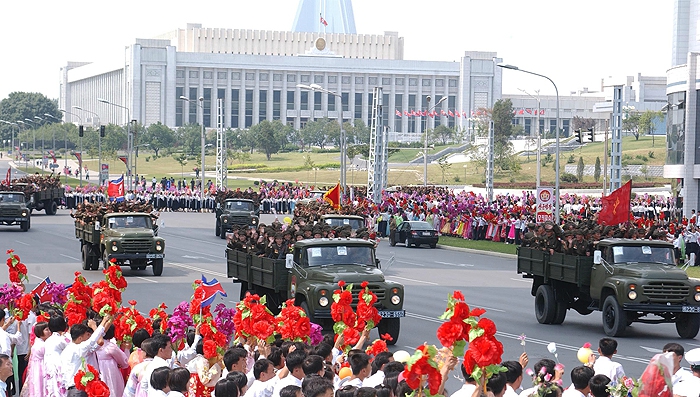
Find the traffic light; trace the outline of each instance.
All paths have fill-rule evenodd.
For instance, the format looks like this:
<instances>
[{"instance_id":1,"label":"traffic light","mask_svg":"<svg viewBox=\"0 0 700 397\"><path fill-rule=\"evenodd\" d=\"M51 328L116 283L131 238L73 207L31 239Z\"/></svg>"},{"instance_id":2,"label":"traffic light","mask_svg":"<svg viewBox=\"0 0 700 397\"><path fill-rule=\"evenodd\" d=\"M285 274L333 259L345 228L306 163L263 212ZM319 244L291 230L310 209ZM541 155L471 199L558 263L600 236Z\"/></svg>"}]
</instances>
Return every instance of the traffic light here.
<instances>
[{"instance_id":1,"label":"traffic light","mask_svg":"<svg viewBox=\"0 0 700 397\"><path fill-rule=\"evenodd\" d=\"M79 127L79 137L83 137L84 135L84 128L81 124Z\"/></svg>"},{"instance_id":2,"label":"traffic light","mask_svg":"<svg viewBox=\"0 0 700 397\"><path fill-rule=\"evenodd\" d=\"M588 137L587 137L590 141L591 142L595 142L594 128L589 128L588 131Z\"/></svg>"},{"instance_id":3,"label":"traffic light","mask_svg":"<svg viewBox=\"0 0 700 397\"><path fill-rule=\"evenodd\" d=\"M582 130L580 129L576 129L578 130L575 130L577 138L576 136L576 139L577 143L581 144L583 142L582 139Z\"/></svg>"},{"instance_id":4,"label":"traffic light","mask_svg":"<svg viewBox=\"0 0 700 397\"><path fill-rule=\"evenodd\" d=\"M103 138L105 137L105 127L106 126L102 125L100 127L100 137Z\"/></svg>"}]
</instances>

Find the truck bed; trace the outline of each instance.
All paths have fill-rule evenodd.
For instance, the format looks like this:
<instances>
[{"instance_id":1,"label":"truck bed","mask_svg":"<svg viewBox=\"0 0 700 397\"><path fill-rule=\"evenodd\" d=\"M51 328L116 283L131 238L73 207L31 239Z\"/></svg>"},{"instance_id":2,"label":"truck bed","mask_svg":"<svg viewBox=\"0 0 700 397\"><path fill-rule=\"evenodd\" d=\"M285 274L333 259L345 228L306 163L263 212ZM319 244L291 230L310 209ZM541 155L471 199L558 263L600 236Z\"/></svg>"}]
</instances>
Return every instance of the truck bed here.
<instances>
[{"instance_id":1,"label":"truck bed","mask_svg":"<svg viewBox=\"0 0 700 397\"><path fill-rule=\"evenodd\" d=\"M100 231L94 229L94 223L88 223L84 224L77 220L75 222L75 237L80 240L91 244L95 244L99 243L100 239Z\"/></svg>"},{"instance_id":2,"label":"truck bed","mask_svg":"<svg viewBox=\"0 0 700 397\"><path fill-rule=\"evenodd\" d=\"M285 265L285 260L276 260L267 258L263 258L228 248L226 249L227 267L227 276L230 278L235 278L239 281L247 282L254 285L274 290L276 292L285 291L289 288L288 278L289 272Z\"/></svg>"},{"instance_id":3,"label":"truck bed","mask_svg":"<svg viewBox=\"0 0 700 397\"><path fill-rule=\"evenodd\" d=\"M543 277L545 282L552 280L575 284L579 287L590 286L593 261L593 257L569 255L558 253L550 254L547 252L527 247L518 247L517 270L519 274L526 274L530 276Z\"/></svg>"}]
</instances>

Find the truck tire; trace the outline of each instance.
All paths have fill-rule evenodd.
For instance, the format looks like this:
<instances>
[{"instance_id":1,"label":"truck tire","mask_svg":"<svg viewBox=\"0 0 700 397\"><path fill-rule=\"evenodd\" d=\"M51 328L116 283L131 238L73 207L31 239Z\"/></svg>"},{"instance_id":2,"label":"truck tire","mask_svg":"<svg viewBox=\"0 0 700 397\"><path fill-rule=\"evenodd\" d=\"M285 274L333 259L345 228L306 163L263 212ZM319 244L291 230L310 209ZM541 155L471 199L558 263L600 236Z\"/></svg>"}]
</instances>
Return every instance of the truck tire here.
<instances>
[{"instance_id":1,"label":"truck tire","mask_svg":"<svg viewBox=\"0 0 700 397\"><path fill-rule=\"evenodd\" d=\"M680 337L684 339L694 339L697 335L700 330L700 314L692 313L681 313L678 318L675 324L677 332Z\"/></svg>"},{"instance_id":2,"label":"truck tire","mask_svg":"<svg viewBox=\"0 0 700 397\"><path fill-rule=\"evenodd\" d=\"M94 254L89 255L89 256L91 268L93 271L99 270L100 257L99 256L95 254ZM92 250L87 250L90 251Z\"/></svg>"},{"instance_id":3,"label":"truck tire","mask_svg":"<svg viewBox=\"0 0 700 397\"><path fill-rule=\"evenodd\" d=\"M47 204L45 204L45 211L46 215L55 215L57 211L57 206L56 202L52 200Z\"/></svg>"},{"instance_id":4,"label":"truck tire","mask_svg":"<svg viewBox=\"0 0 700 397\"><path fill-rule=\"evenodd\" d=\"M225 226L222 225L220 228L220 238L222 239L226 239L226 231Z\"/></svg>"},{"instance_id":5,"label":"truck tire","mask_svg":"<svg viewBox=\"0 0 700 397\"><path fill-rule=\"evenodd\" d=\"M387 334L391 336L392 340L386 340L387 345L395 345L398 339L400 331L400 318L383 318L378 325L378 330L380 335Z\"/></svg>"},{"instance_id":6,"label":"truck tire","mask_svg":"<svg viewBox=\"0 0 700 397\"><path fill-rule=\"evenodd\" d=\"M615 295L608 295L603 302L602 313L603 327L606 335L613 337L621 336L624 332L627 326L627 317L626 313L618 303Z\"/></svg>"},{"instance_id":7,"label":"truck tire","mask_svg":"<svg viewBox=\"0 0 700 397\"><path fill-rule=\"evenodd\" d=\"M554 317L552 321L552 324L562 324L564 321L566 317L567 311L567 302L557 301L556 304L555 313Z\"/></svg>"},{"instance_id":8,"label":"truck tire","mask_svg":"<svg viewBox=\"0 0 700 397\"><path fill-rule=\"evenodd\" d=\"M307 317L309 318L310 322L314 322L313 314L311 313L307 303L306 301L302 301L300 305L299 305L301 309L305 312Z\"/></svg>"},{"instance_id":9,"label":"truck tire","mask_svg":"<svg viewBox=\"0 0 700 397\"><path fill-rule=\"evenodd\" d=\"M160 276L162 275L163 267L163 260L164 259L160 258L158 259L154 259L152 263L152 268L154 277L155 276Z\"/></svg>"},{"instance_id":10,"label":"truck tire","mask_svg":"<svg viewBox=\"0 0 700 397\"><path fill-rule=\"evenodd\" d=\"M111 263L109 262L107 250L105 248L105 250L102 257L103 267L104 270L106 270L110 267Z\"/></svg>"},{"instance_id":11,"label":"truck tire","mask_svg":"<svg viewBox=\"0 0 700 397\"><path fill-rule=\"evenodd\" d=\"M553 289L550 285L544 284L539 286L535 295L535 312L537 320L541 324L550 324L553 322L556 312L556 302Z\"/></svg>"},{"instance_id":12,"label":"truck tire","mask_svg":"<svg viewBox=\"0 0 700 397\"><path fill-rule=\"evenodd\" d=\"M88 248L86 244L83 244L81 248L82 269L85 271L90 270L89 258L88 253Z\"/></svg>"},{"instance_id":13,"label":"truck tire","mask_svg":"<svg viewBox=\"0 0 700 397\"><path fill-rule=\"evenodd\" d=\"M20 223L20 230L23 232L27 232L30 228L30 218L28 218L27 221L24 221Z\"/></svg>"},{"instance_id":14,"label":"truck tire","mask_svg":"<svg viewBox=\"0 0 700 397\"><path fill-rule=\"evenodd\" d=\"M215 234L217 237L221 235L221 230L220 225L218 220L216 223Z\"/></svg>"}]
</instances>

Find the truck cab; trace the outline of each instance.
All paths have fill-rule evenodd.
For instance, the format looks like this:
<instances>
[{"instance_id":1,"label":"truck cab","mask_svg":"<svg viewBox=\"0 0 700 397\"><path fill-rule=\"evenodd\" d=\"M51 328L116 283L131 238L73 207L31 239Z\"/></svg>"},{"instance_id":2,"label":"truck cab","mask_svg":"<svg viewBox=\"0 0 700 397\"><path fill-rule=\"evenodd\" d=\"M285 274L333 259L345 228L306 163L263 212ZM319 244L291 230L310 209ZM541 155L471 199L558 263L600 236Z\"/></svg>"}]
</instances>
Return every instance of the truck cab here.
<instances>
[{"instance_id":1,"label":"truck cab","mask_svg":"<svg viewBox=\"0 0 700 397\"><path fill-rule=\"evenodd\" d=\"M330 214L321 215L320 222L329 225L335 228L335 227L350 226L353 232L354 232L361 228L365 227L365 220L363 217L354 215Z\"/></svg>"},{"instance_id":2,"label":"truck cab","mask_svg":"<svg viewBox=\"0 0 700 397\"><path fill-rule=\"evenodd\" d=\"M21 230L25 232L29 230L31 226L31 212L26 206L24 193L19 191L2 191L0 194L0 224L9 225L19 225Z\"/></svg>"},{"instance_id":3,"label":"truck cab","mask_svg":"<svg viewBox=\"0 0 700 397\"><path fill-rule=\"evenodd\" d=\"M223 204L218 205L216 209L216 227L215 234L222 239L226 239L226 233L231 231L234 226L241 228L256 227L259 223L259 208L251 199L235 198L225 199Z\"/></svg>"}]
</instances>

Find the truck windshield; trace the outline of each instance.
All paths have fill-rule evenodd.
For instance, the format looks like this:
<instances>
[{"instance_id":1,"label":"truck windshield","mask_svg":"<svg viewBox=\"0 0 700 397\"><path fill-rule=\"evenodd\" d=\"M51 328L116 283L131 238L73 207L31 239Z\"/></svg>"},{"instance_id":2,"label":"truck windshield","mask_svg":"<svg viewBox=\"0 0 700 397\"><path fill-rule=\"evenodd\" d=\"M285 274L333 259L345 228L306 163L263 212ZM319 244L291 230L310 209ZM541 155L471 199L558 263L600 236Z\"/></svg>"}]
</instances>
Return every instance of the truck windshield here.
<instances>
[{"instance_id":1,"label":"truck windshield","mask_svg":"<svg viewBox=\"0 0 700 397\"><path fill-rule=\"evenodd\" d=\"M110 228L116 229L125 228L145 228L152 229L152 222L150 217L142 216L121 216L119 217L109 217L109 224Z\"/></svg>"},{"instance_id":2,"label":"truck windshield","mask_svg":"<svg viewBox=\"0 0 700 397\"><path fill-rule=\"evenodd\" d=\"M353 264L366 265L374 265L373 253L371 247L361 246L319 246L306 248L308 261L308 265L312 267L316 266L333 265Z\"/></svg>"},{"instance_id":3,"label":"truck windshield","mask_svg":"<svg viewBox=\"0 0 700 397\"><path fill-rule=\"evenodd\" d=\"M667 247L643 246L614 246L612 248L615 263L655 263L673 265L675 264L674 258L674 254L671 248Z\"/></svg>"},{"instance_id":4,"label":"truck windshield","mask_svg":"<svg viewBox=\"0 0 700 397\"><path fill-rule=\"evenodd\" d=\"M342 218L326 218L325 223L333 227L338 227L348 225L353 229L351 230L356 230L364 226L364 222L358 219Z\"/></svg>"},{"instance_id":5,"label":"truck windshield","mask_svg":"<svg viewBox=\"0 0 700 397\"><path fill-rule=\"evenodd\" d=\"M253 205L251 202L239 201L227 201L225 206L227 210L236 211L253 211Z\"/></svg>"},{"instance_id":6,"label":"truck windshield","mask_svg":"<svg viewBox=\"0 0 700 397\"><path fill-rule=\"evenodd\" d=\"M2 193L4 194L0 194L0 203L23 203L24 201L24 195L20 193Z\"/></svg>"}]
</instances>

